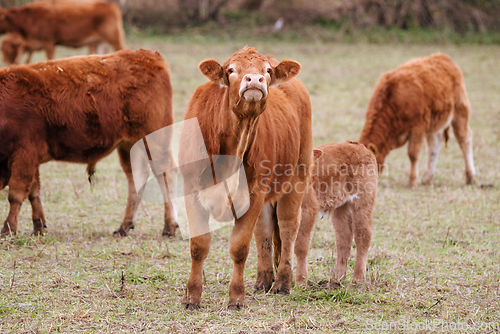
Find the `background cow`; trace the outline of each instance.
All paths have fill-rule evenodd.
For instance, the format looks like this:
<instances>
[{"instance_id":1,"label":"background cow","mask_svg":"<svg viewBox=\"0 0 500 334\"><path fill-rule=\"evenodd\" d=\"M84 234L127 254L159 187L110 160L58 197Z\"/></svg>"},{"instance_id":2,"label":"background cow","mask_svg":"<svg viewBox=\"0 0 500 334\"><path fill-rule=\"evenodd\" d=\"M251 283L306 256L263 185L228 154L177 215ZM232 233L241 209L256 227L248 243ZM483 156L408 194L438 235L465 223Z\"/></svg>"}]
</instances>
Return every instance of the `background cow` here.
<instances>
[{"instance_id":1,"label":"background cow","mask_svg":"<svg viewBox=\"0 0 500 334\"><path fill-rule=\"evenodd\" d=\"M466 183L470 184L474 182L475 169L473 160L472 141L472 132L469 126L469 117L470 109L463 76L461 70L446 54L436 54L428 57L416 58L383 75L379 80L369 103L365 124L359 141L374 152L379 164L383 165L386 157L391 150L403 146L408 140L408 153L411 163L411 170L409 180L410 186L416 186L418 175L417 164L424 138L428 141L428 160L426 172L422 180L423 184L431 184L434 175L442 139L448 140L447 131L451 123L453 131L463 153L466 166Z\"/></svg>"},{"instance_id":2,"label":"background cow","mask_svg":"<svg viewBox=\"0 0 500 334\"><path fill-rule=\"evenodd\" d=\"M7 65L18 64L22 61L21 60L26 52L28 56L25 62L27 64L31 62L32 53L36 51L43 50L43 43L38 40L27 39L18 33L10 33L6 34L1 43L1 51L3 56L3 60ZM101 49L101 47L98 43L94 43L89 46L88 54L93 54L97 53L98 47ZM103 52L98 52L101 54L105 54L104 50Z\"/></svg>"},{"instance_id":3,"label":"background cow","mask_svg":"<svg viewBox=\"0 0 500 334\"><path fill-rule=\"evenodd\" d=\"M130 157L130 149L135 142L148 134L173 123L172 92L168 67L160 54L145 50L132 51L125 50L109 55L76 57L28 65L22 65L0 70L0 190L9 185L8 199L10 204L10 210L1 231L1 235L17 233L20 207L25 198L29 197L33 211L34 234L44 233L45 219L40 200L40 188L39 169L40 164L53 160L87 164L90 177L94 171L95 164L117 148L122 167L128 179L128 197L125 216L116 236L125 235L134 225L140 202L133 183ZM165 206L165 223L164 234L172 235L177 224L172 205L169 201ZM165 142L166 147L170 148L170 142Z\"/></svg>"},{"instance_id":4,"label":"background cow","mask_svg":"<svg viewBox=\"0 0 500 334\"><path fill-rule=\"evenodd\" d=\"M190 100L184 119L197 117L209 156L222 155L235 156L243 160L250 197L250 207L244 215L236 219L229 242L229 251L234 264L232 278L229 290L229 309L246 307L243 274L255 225L263 204L270 202L276 203L282 243L282 260L278 268L276 281L272 292L285 294L290 292L292 280L292 250L299 224L300 206L305 188L312 158L311 106L307 90L295 77L301 68L299 63L289 60L284 60L275 65L274 58L261 55L254 48L246 47L229 58L222 66L215 59L205 60L199 65L199 69L210 81L198 87ZM185 198L190 231L206 229L210 213L217 219L232 220L231 208L225 211L219 210L218 204L228 196L226 192L219 194L206 191ZM201 301L203 264L209 252L211 237L210 232L190 238L192 267L186 294L182 302L183 307L190 309L198 307ZM204 168L183 169L185 194L190 194L199 187L200 173L211 175L212 170L209 165ZM179 161L180 166L200 153L200 145L194 145L191 136L181 137ZM272 236L260 234L270 242ZM229 193L233 193L235 189L229 189ZM263 244L266 240L257 240Z\"/></svg>"},{"instance_id":5,"label":"background cow","mask_svg":"<svg viewBox=\"0 0 500 334\"><path fill-rule=\"evenodd\" d=\"M372 214L374 209L378 182L378 174L377 161L371 152L362 145L354 142L347 142L343 143L331 143L313 148L316 161L312 179L312 187L309 187L302 204L301 222L294 249L297 259L296 284L304 283L307 276L307 257L316 217L319 211L321 216L329 215L335 231L337 254L336 266L334 271L335 279L339 281L345 279L347 266L353 239L356 245L356 261L354 269L353 282L364 282L366 278L366 265L372 234Z\"/></svg>"},{"instance_id":6,"label":"background cow","mask_svg":"<svg viewBox=\"0 0 500 334\"><path fill-rule=\"evenodd\" d=\"M125 48L123 24L121 11L115 4L97 1L82 1L56 0L54 1L39 1L27 4L23 6L0 9L0 35L9 32L16 32L30 42L37 41L46 52L48 59L53 59L56 45L75 47L91 46L95 53L95 46L104 42L108 43L117 51Z\"/></svg>"}]
</instances>

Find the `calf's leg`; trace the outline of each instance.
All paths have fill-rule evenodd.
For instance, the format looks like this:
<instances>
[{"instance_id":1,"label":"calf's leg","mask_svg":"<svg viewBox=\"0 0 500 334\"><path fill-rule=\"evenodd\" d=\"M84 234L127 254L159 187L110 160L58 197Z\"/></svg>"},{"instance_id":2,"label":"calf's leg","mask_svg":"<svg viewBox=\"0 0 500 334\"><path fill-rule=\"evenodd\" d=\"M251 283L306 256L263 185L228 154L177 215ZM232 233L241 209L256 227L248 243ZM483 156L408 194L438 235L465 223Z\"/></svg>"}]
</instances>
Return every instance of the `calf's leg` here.
<instances>
[{"instance_id":1,"label":"calf's leg","mask_svg":"<svg viewBox=\"0 0 500 334\"><path fill-rule=\"evenodd\" d=\"M34 177L30 192L28 197L31 204L32 210L32 217L34 229L33 230L34 235L44 234L44 229L47 227L42 205L40 198L40 181L39 170L38 168Z\"/></svg>"},{"instance_id":2,"label":"calf's leg","mask_svg":"<svg viewBox=\"0 0 500 334\"><path fill-rule=\"evenodd\" d=\"M335 232L337 256L336 261L336 265L334 271L334 279L339 282L345 279L346 277L347 266L353 239L352 220L350 209L348 204L345 204L331 212L330 218Z\"/></svg>"},{"instance_id":3,"label":"calf's leg","mask_svg":"<svg viewBox=\"0 0 500 334\"><path fill-rule=\"evenodd\" d=\"M296 256L297 260L297 266L295 280L296 286L301 284L305 284L308 275L307 272L307 257L310 246L310 242L312 237L312 232L315 225L316 212L302 206L300 226L298 232L294 247L294 252Z\"/></svg>"},{"instance_id":4,"label":"calf's leg","mask_svg":"<svg viewBox=\"0 0 500 334\"><path fill-rule=\"evenodd\" d=\"M366 267L368 255L368 251L371 243L372 233L372 221L371 217L372 213L373 205L366 204L352 209L352 223L356 248L357 249L355 266L354 269L353 282L364 282L366 278ZM363 200L360 197L358 201ZM349 204L353 206L355 204Z\"/></svg>"},{"instance_id":5,"label":"calf's leg","mask_svg":"<svg viewBox=\"0 0 500 334\"><path fill-rule=\"evenodd\" d=\"M254 230L254 234L256 243L258 262L258 269L257 280L254 287L254 292L268 292L270 289L274 280L274 274L272 252L272 235L275 216L275 210L270 203L265 203L262 208Z\"/></svg>"},{"instance_id":6,"label":"calf's leg","mask_svg":"<svg viewBox=\"0 0 500 334\"><path fill-rule=\"evenodd\" d=\"M443 132L438 132L434 133L426 133L426 137L428 149L427 156L427 166L426 171L422 180L422 184L428 185L432 183L433 177L435 173L436 167L441 145L441 140L443 136Z\"/></svg>"}]
</instances>

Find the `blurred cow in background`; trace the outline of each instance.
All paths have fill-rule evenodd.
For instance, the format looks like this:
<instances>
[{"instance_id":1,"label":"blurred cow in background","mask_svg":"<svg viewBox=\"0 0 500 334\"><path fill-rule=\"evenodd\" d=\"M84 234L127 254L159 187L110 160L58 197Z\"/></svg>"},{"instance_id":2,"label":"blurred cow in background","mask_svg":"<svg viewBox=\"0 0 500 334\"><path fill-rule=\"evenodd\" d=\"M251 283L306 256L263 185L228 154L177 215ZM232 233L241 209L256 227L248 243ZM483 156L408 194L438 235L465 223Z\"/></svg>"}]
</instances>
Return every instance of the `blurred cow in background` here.
<instances>
[{"instance_id":1,"label":"blurred cow in background","mask_svg":"<svg viewBox=\"0 0 500 334\"><path fill-rule=\"evenodd\" d=\"M44 49L48 59L54 59L55 45L61 45L75 48L89 46L89 52L94 54L97 50L97 46L103 43L107 43L117 50L125 49L122 15L121 11L115 4L96 1L57 1L38 1L21 6L4 9L0 9L0 34L8 33L17 33L17 36L7 36L7 41L2 43L2 51L4 55L4 61L8 63L17 63L24 52L28 52L31 56L31 52Z\"/></svg>"}]
</instances>

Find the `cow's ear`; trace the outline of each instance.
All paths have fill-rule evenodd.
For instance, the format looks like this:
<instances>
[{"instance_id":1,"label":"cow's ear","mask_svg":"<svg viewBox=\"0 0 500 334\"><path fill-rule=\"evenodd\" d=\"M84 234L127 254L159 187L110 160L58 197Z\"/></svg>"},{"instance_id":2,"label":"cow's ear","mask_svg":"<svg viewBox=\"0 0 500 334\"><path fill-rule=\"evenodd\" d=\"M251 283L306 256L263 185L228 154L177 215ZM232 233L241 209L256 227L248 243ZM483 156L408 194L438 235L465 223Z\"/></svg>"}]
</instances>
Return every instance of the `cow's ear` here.
<instances>
[{"instance_id":1,"label":"cow's ear","mask_svg":"<svg viewBox=\"0 0 500 334\"><path fill-rule=\"evenodd\" d=\"M321 149L314 148L313 151L313 156L315 161L319 159L324 153Z\"/></svg>"},{"instance_id":2,"label":"cow's ear","mask_svg":"<svg viewBox=\"0 0 500 334\"><path fill-rule=\"evenodd\" d=\"M374 155L377 156L378 152L376 145L372 143L369 143L367 146L368 149L373 152Z\"/></svg>"},{"instance_id":3,"label":"cow's ear","mask_svg":"<svg viewBox=\"0 0 500 334\"><path fill-rule=\"evenodd\" d=\"M209 79L213 82L218 84L227 86L227 83L225 79L225 75L223 67L216 60L212 59L209 59L204 61L199 64L199 70Z\"/></svg>"},{"instance_id":4,"label":"cow's ear","mask_svg":"<svg viewBox=\"0 0 500 334\"><path fill-rule=\"evenodd\" d=\"M299 72L302 66L298 62L291 60L282 60L274 69L274 76L273 74L271 85L278 85L286 82L295 77Z\"/></svg>"}]
</instances>

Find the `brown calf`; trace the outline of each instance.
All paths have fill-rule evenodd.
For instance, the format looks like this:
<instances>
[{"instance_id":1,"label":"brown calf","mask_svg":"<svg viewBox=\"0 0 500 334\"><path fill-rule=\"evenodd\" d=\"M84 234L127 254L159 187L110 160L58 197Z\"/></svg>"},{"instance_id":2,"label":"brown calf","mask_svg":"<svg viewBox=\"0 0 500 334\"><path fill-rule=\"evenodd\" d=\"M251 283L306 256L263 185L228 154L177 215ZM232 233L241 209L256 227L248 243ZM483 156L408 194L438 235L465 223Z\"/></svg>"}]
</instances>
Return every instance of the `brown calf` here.
<instances>
[{"instance_id":1,"label":"brown calf","mask_svg":"<svg viewBox=\"0 0 500 334\"><path fill-rule=\"evenodd\" d=\"M117 51L125 48L123 27L121 10L114 4L98 1L86 1L54 0L52 1L38 1L21 6L4 9L0 9L0 35L9 32L16 32L31 43L35 42L40 43L40 49L45 49L48 59L54 59L55 45L62 45L72 47L91 46L91 52L95 52L96 46L104 42L108 43Z\"/></svg>"},{"instance_id":2,"label":"brown calf","mask_svg":"<svg viewBox=\"0 0 500 334\"><path fill-rule=\"evenodd\" d=\"M345 143L331 143L314 148L314 154L316 158L315 170L312 171L312 187L309 187L302 204L301 222L295 245L294 251L297 258L296 284L303 284L307 276L307 255L309 250L312 233L318 211L322 216L329 215L335 231L337 258L335 270L335 279L339 281L345 279L347 265L350 254L353 238L356 244L357 252L353 278L353 282L363 282L366 277L366 263L372 235L372 214L374 209L378 179L377 161L371 152L362 145L355 142L347 142Z\"/></svg>"},{"instance_id":3,"label":"brown calf","mask_svg":"<svg viewBox=\"0 0 500 334\"><path fill-rule=\"evenodd\" d=\"M279 265L273 291L277 293L289 293L292 283L292 251L299 224L300 206L308 177L312 156L311 106L307 90L295 77L301 68L299 63L286 59L278 63L273 58L261 55L254 48L246 47L229 58L222 66L214 59L204 61L199 65L200 71L211 80L197 88L190 101L184 119L197 117L209 156L220 155L236 156L242 160L250 194L250 206L244 215L236 219L229 242L229 251L234 264L229 293L229 309L239 309L246 306L243 272L256 222L264 203L276 202L278 223L280 228L282 244L282 260ZM211 237L209 232L190 239L192 265L186 295L182 302L183 307L191 309L199 306L201 300L203 263L209 252ZM211 214L218 220L230 219L233 214L216 209L222 197L198 192L196 196L185 197L186 206L190 230L203 229ZM210 166L183 171L185 194L191 193L199 186L189 180L199 180L202 173L212 174ZM193 145L190 137L180 138L179 165L200 153L200 147ZM258 240L262 243L270 243L271 236L266 236L267 240ZM294 169L285 174L290 165Z\"/></svg>"},{"instance_id":4,"label":"brown calf","mask_svg":"<svg viewBox=\"0 0 500 334\"><path fill-rule=\"evenodd\" d=\"M463 153L466 166L466 184L474 183L475 170L473 161L472 140L472 132L469 126L469 115L470 109L462 73L460 69L446 54L435 54L428 57L416 58L383 75L379 80L369 103L365 124L359 141L375 152L379 165L383 165L386 157L391 150L403 146L408 140L408 153L411 163L411 169L409 181L410 186L416 186L418 175L417 164L424 138L426 138L428 146L428 158L427 167L422 183L431 184L435 172L438 155L443 137L447 140L447 130L451 124L455 135Z\"/></svg>"},{"instance_id":5,"label":"brown calf","mask_svg":"<svg viewBox=\"0 0 500 334\"><path fill-rule=\"evenodd\" d=\"M0 190L9 185L8 199L10 204L10 211L1 231L2 235L17 233L19 212L24 199L28 197L32 205L34 234L44 233L45 219L40 200L40 188L39 169L40 164L53 160L87 164L90 178L98 161L117 149L122 167L128 179L128 197L124 220L115 235L125 235L134 225L140 201L135 190L131 169L130 150L134 143L148 134L173 123L172 92L168 67L160 54L145 50L132 51L124 50L109 55L76 57L27 65L13 66L0 70L0 178ZM165 225L164 234L172 234L177 224L171 202L165 203ZM170 148L170 143L164 144Z\"/></svg>"}]
</instances>

